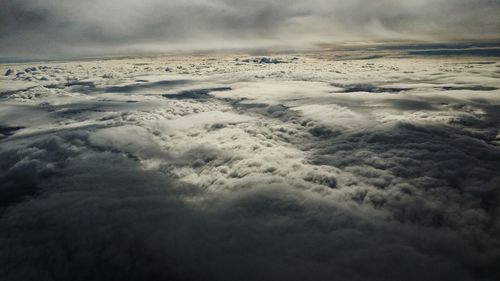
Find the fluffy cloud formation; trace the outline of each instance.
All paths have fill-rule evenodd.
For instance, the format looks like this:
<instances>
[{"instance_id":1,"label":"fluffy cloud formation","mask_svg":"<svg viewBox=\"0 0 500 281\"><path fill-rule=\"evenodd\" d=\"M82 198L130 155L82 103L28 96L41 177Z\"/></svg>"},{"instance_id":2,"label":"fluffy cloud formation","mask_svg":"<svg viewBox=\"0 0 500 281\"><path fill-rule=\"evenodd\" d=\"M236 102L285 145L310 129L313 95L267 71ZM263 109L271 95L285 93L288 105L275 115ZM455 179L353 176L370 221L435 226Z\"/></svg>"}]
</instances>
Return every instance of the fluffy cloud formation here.
<instances>
[{"instance_id":1,"label":"fluffy cloud formation","mask_svg":"<svg viewBox=\"0 0 500 281\"><path fill-rule=\"evenodd\" d=\"M255 48L270 46L295 47L350 40L409 39L431 39L435 40L462 39L478 39L498 36L500 25L498 18L499 2L494 0L468 1L464 0L412 1L383 0L377 1L360 0L350 1L336 1L315 0L306 2L294 0L257 1L223 0L201 1L196 0L176 1L149 0L143 1L108 1L94 0L90 1L24 0L7 0L2 3L0 14L0 51L3 56L65 56L124 53L148 51L191 50L240 47Z\"/></svg>"},{"instance_id":2,"label":"fluffy cloud formation","mask_svg":"<svg viewBox=\"0 0 500 281\"><path fill-rule=\"evenodd\" d=\"M0 66L0 207L0 280L332 280L496 280L500 275L497 266L500 256L500 191L500 136L499 63L488 58L432 59L410 57L359 59L367 54L355 52L336 61L333 53L284 55L276 58L241 55L183 56L49 63L45 65L17 64Z\"/></svg>"}]
</instances>

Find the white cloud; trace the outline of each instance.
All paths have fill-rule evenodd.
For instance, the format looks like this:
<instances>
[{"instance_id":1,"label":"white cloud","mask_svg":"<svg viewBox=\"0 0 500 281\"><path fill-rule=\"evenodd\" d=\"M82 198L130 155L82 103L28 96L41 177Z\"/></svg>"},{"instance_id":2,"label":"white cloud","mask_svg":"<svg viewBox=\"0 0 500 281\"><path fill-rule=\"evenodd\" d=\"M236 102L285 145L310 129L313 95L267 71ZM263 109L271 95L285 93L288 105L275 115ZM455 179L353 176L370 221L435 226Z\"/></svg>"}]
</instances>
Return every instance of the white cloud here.
<instances>
[{"instance_id":1,"label":"white cloud","mask_svg":"<svg viewBox=\"0 0 500 281\"><path fill-rule=\"evenodd\" d=\"M0 275L8 280L90 279L95 280L124 279L259 280L263 279L324 280L334 276L343 280L443 280L489 280L498 275L498 193L500 152L498 148L499 100L498 63L484 58L439 59L391 58L334 61L329 53L308 54L282 55L278 64L245 61L248 55L183 56L46 63L48 67L26 72L32 65L0 65L0 74L9 68L26 74L1 78L9 83L36 83L35 89L13 88L0 97L0 262Z\"/></svg>"}]
</instances>

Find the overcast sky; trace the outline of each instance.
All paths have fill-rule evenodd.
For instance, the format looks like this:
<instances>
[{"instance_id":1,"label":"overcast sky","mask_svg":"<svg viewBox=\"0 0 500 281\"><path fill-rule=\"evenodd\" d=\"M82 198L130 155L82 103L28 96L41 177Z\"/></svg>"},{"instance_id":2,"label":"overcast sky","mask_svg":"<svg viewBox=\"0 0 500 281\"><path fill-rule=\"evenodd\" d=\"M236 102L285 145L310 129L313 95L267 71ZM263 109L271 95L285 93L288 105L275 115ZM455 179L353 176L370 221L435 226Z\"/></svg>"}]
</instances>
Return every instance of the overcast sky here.
<instances>
[{"instance_id":1,"label":"overcast sky","mask_svg":"<svg viewBox=\"0 0 500 281\"><path fill-rule=\"evenodd\" d=\"M498 35L500 28L500 0L354 0L350 1L336 0L182 0L87 0L2 0L0 14L0 57L54 57L154 51L184 50L244 47L253 48L275 46L307 47L317 43L337 42L342 41L412 39L439 40L462 39L482 39Z\"/></svg>"}]
</instances>

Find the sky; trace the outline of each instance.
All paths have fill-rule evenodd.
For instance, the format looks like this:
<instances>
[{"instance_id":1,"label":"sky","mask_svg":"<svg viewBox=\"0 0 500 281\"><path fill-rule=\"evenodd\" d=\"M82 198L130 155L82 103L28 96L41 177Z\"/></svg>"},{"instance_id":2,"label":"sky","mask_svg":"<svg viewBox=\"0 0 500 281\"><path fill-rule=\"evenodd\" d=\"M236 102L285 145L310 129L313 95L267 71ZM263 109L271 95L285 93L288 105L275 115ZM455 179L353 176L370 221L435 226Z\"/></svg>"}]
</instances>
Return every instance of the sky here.
<instances>
[{"instance_id":1,"label":"sky","mask_svg":"<svg viewBox=\"0 0 500 281\"><path fill-rule=\"evenodd\" d=\"M174 0L170 1L154 0L135 1L131 0L91 0L87 1L67 0L3 0L0 12L0 57L7 58L62 57L153 52L203 50L243 48L307 48L319 43L330 43L352 41L409 40L443 41L481 39L497 37L500 29L500 0L410 0L406 1L388 0L355 0L351 1L331 0L313 0L309 1L289 0Z\"/></svg>"},{"instance_id":2,"label":"sky","mask_svg":"<svg viewBox=\"0 0 500 281\"><path fill-rule=\"evenodd\" d=\"M500 1L472 0L343 1L335 0L284 1L202 0L171 1L89 0L0 0L0 281L117 280L317 281L332 280L485 281L500 280L500 40L491 44L456 44L458 40L485 40L498 35ZM320 43L354 42L391 42L390 46L354 48L339 51L295 52L250 51L101 58L108 55L243 48L248 49L309 48ZM408 44L403 40L446 41L451 44ZM64 60L87 55L95 58Z\"/></svg>"}]
</instances>

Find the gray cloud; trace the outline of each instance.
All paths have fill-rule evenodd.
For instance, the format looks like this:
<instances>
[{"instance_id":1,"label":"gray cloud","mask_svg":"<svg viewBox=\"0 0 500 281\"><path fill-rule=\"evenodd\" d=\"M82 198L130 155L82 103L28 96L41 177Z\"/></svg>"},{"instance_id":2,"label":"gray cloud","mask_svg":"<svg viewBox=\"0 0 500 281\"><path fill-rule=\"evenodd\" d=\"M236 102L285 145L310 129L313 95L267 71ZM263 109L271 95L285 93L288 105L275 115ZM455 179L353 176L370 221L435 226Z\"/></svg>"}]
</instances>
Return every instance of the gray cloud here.
<instances>
[{"instance_id":1,"label":"gray cloud","mask_svg":"<svg viewBox=\"0 0 500 281\"><path fill-rule=\"evenodd\" d=\"M121 52L205 49L231 47L256 47L276 45L293 46L307 46L316 43L348 40L407 39L479 39L498 35L500 24L497 16L500 4L494 0L467 1L463 0L415 1L396 1L392 0L372 1L361 0L351 1L333 1L317 0L305 2L301 1L239 1L220 0L204 1L162 1L158 0L136 1L59 1L5 0L0 15L0 51L3 56L56 56L102 54Z\"/></svg>"},{"instance_id":2,"label":"gray cloud","mask_svg":"<svg viewBox=\"0 0 500 281\"><path fill-rule=\"evenodd\" d=\"M498 63L490 58L444 59L409 58L330 61L328 52L267 59L226 55L216 57L190 56L63 62L37 66L21 64L0 65L1 72L10 74L1 78L0 105L0 280L307 280L496 280L500 275L497 265L500 257L499 195L500 165L499 132Z\"/></svg>"},{"instance_id":3,"label":"gray cloud","mask_svg":"<svg viewBox=\"0 0 500 281\"><path fill-rule=\"evenodd\" d=\"M407 186L402 182L391 187L380 185L379 178L394 177L381 169L374 175L368 167L352 171L362 179L366 177L375 180L368 183L388 191L377 194L374 190L352 190L348 196L326 198L310 192L301 191L284 184L254 183L251 187L222 196L207 197L202 189L180 182L162 173L141 170L136 161L119 152L101 151L88 147L87 139L93 135L85 131L61 134L31 143L29 151L13 150L0 154L11 170L17 169L20 175L31 175L40 195L23 203L11 204L0 219L0 276L7 280L107 280L111 279L130 280L154 279L185 280L257 280L264 279L291 280L324 280L333 276L348 280L477 280L476 271L487 273L484 278L493 277L496 249L477 250L491 245L492 238L488 237L487 218L477 221L478 217L486 217L479 201L459 202L456 197L453 202L461 205L461 209L443 205L443 198L433 190L435 201L421 201L417 188L425 188L422 184ZM375 205L379 200L388 201L377 207L395 212L395 218L352 204L363 195ZM459 213L468 214L458 229L436 220L436 216L452 216ZM185 156L185 163L193 163L216 151L198 151ZM341 158L355 165L358 158L369 164L370 158L354 153L356 159ZM21 187L25 182L21 176L14 178L7 176L1 181L15 182ZM461 231L471 231L479 246L472 244ZM36 161L38 170L22 164L27 161ZM53 175L47 175L45 168L51 166ZM202 195L204 201L189 200ZM430 181L440 179L427 175ZM436 189L451 192L447 187ZM139 140L142 136L128 137Z\"/></svg>"}]
</instances>

